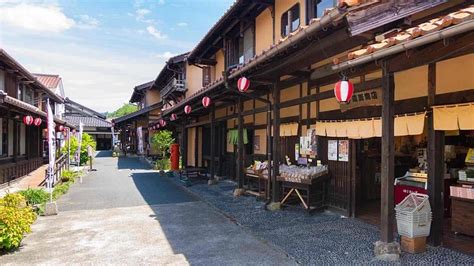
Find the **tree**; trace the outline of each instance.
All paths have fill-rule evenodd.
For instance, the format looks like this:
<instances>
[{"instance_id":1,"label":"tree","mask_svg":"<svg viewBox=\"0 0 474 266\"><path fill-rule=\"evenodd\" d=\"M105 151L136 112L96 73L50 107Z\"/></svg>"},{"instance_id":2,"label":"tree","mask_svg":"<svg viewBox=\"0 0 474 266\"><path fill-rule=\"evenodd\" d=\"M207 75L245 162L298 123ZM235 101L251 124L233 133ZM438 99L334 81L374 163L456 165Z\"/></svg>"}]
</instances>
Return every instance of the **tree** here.
<instances>
[{"instance_id":1,"label":"tree","mask_svg":"<svg viewBox=\"0 0 474 266\"><path fill-rule=\"evenodd\" d=\"M82 165L87 163L89 159L89 158L87 150L87 146L91 146L95 151L96 147L96 143L92 137L88 134L83 132L82 136L82 140L80 156L80 164ZM78 148L78 140L75 136L71 136L70 143L70 158L74 158L74 154L75 154ZM61 152L63 153L67 153L67 148L68 150L67 143L65 146L61 148Z\"/></svg>"},{"instance_id":2,"label":"tree","mask_svg":"<svg viewBox=\"0 0 474 266\"><path fill-rule=\"evenodd\" d=\"M110 113L107 113L107 117L109 118L113 118L120 117L127 115L134 112L138 110L138 105L128 104L127 103L115 111Z\"/></svg>"},{"instance_id":3,"label":"tree","mask_svg":"<svg viewBox=\"0 0 474 266\"><path fill-rule=\"evenodd\" d=\"M175 142L175 140L172 136L172 132L168 130L163 130L156 133L154 134L151 139L151 145L158 150L162 154L162 158L166 158L167 153L169 153L170 145Z\"/></svg>"}]
</instances>

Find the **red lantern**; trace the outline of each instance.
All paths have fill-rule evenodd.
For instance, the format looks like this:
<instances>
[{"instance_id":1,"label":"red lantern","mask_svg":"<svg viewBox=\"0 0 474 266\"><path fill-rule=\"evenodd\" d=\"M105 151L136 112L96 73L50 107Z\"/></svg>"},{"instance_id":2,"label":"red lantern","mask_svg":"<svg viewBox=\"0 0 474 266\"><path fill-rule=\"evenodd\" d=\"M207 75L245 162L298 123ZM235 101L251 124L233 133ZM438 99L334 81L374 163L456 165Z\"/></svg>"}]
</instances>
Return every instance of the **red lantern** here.
<instances>
[{"instance_id":1,"label":"red lantern","mask_svg":"<svg viewBox=\"0 0 474 266\"><path fill-rule=\"evenodd\" d=\"M184 108L184 112L187 114L190 114L192 110L190 105L186 105Z\"/></svg>"},{"instance_id":2,"label":"red lantern","mask_svg":"<svg viewBox=\"0 0 474 266\"><path fill-rule=\"evenodd\" d=\"M156 126L155 124L155 129L159 129L160 127L160 125L158 123Z\"/></svg>"},{"instance_id":3,"label":"red lantern","mask_svg":"<svg viewBox=\"0 0 474 266\"><path fill-rule=\"evenodd\" d=\"M170 115L172 116L170 117L171 121L175 121L177 119L177 115L174 113Z\"/></svg>"},{"instance_id":4,"label":"red lantern","mask_svg":"<svg viewBox=\"0 0 474 266\"><path fill-rule=\"evenodd\" d=\"M211 101L210 97L206 96L202 98L202 104L204 107L205 108L209 107L211 103Z\"/></svg>"},{"instance_id":5,"label":"red lantern","mask_svg":"<svg viewBox=\"0 0 474 266\"><path fill-rule=\"evenodd\" d=\"M28 115L29 116L24 116L23 121L25 125L30 125L32 124L34 120L33 117Z\"/></svg>"},{"instance_id":6,"label":"red lantern","mask_svg":"<svg viewBox=\"0 0 474 266\"><path fill-rule=\"evenodd\" d=\"M62 125L61 124L58 128L58 131L62 132L64 130L64 126Z\"/></svg>"},{"instance_id":7,"label":"red lantern","mask_svg":"<svg viewBox=\"0 0 474 266\"><path fill-rule=\"evenodd\" d=\"M159 124L162 126L160 127L165 127L166 125L166 121L162 119L159 121Z\"/></svg>"},{"instance_id":8,"label":"red lantern","mask_svg":"<svg viewBox=\"0 0 474 266\"><path fill-rule=\"evenodd\" d=\"M242 77L238 80L237 84L238 90L241 92L245 92L249 89L250 83L250 82L246 77Z\"/></svg>"},{"instance_id":9,"label":"red lantern","mask_svg":"<svg viewBox=\"0 0 474 266\"><path fill-rule=\"evenodd\" d=\"M35 118L33 124L36 126L40 126L42 123L42 119L40 118Z\"/></svg>"},{"instance_id":10,"label":"red lantern","mask_svg":"<svg viewBox=\"0 0 474 266\"><path fill-rule=\"evenodd\" d=\"M354 86L353 85L350 81L344 79L341 81L337 82L334 89L334 93L336 98L338 102L343 104L347 104L350 102L353 95L354 90Z\"/></svg>"}]
</instances>

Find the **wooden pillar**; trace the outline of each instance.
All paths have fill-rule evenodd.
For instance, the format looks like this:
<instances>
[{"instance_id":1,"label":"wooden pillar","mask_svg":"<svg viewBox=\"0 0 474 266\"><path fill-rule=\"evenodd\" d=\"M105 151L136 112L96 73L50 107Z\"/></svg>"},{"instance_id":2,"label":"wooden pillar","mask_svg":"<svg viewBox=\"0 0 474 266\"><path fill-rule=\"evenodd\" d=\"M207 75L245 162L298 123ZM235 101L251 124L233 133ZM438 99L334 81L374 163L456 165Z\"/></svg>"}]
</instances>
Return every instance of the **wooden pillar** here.
<instances>
[{"instance_id":1,"label":"wooden pillar","mask_svg":"<svg viewBox=\"0 0 474 266\"><path fill-rule=\"evenodd\" d=\"M382 141L381 164L381 240L386 243L394 242L393 241L394 209L394 86L394 73L387 71L387 67L385 64L383 68L382 87L383 91L382 96Z\"/></svg>"},{"instance_id":2,"label":"wooden pillar","mask_svg":"<svg viewBox=\"0 0 474 266\"><path fill-rule=\"evenodd\" d=\"M215 131L215 105L212 105L211 109L211 113L210 122L211 120L210 127L210 150L210 158L211 156L210 165L210 179L214 181L215 173L215 140L216 136Z\"/></svg>"},{"instance_id":3,"label":"wooden pillar","mask_svg":"<svg viewBox=\"0 0 474 266\"><path fill-rule=\"evenodd\" d=\"M243 112L243 102L242 97L239 97L238 104L238 142L237 149L238 147L237 172L238 184L238 188L243 188L244 170L244 151L243 130L243 123L244 123L242 114Z\"/></svg>"},{"instance_id":4,"label":"wooden pillar","mask_svg":"<svg viewBox=\"0 0 474 266\"><path fill-rule=\"evenodd\" d=\"M272 202L279 202L279 192L280 194L277 178L279 174L280 152L281 147L280 146L280 91L278 87L278 81L274 85L272 93L273 101L273 111L272 109L273 117L273 161L272 184Z\"/></svg>"},{"instance_id":5,"label":"wooden pillar","mask_svg":"<svg viewBox=\"0 0 474 266\"><path fill-rule=\"evenodd\" d=\"M428 193L433 216L429 241L431 245L437 246L441 244L443 235L444 202L443 200L444 194L444 131L438 131L434 130L433 114L431 111L428 115L428 142L427 149L428 171ZM427 103L429 108L436 104L435 100L436 90L436 64L434 63L428 65L428 101Z\"/></svg>"},{"instance_id":6,"label":"wooden pillar","mask_svg":"<svg viewBox=\"0 0 474 266\"><path fill-rule=\"evenodd\" d=\"M186 121L183 121L182 126L182 148L181 146L182 154L182 167L185 168L188 164L187 156L188 154L188 130L186 127Z\"/></svg>"}]
</instances>

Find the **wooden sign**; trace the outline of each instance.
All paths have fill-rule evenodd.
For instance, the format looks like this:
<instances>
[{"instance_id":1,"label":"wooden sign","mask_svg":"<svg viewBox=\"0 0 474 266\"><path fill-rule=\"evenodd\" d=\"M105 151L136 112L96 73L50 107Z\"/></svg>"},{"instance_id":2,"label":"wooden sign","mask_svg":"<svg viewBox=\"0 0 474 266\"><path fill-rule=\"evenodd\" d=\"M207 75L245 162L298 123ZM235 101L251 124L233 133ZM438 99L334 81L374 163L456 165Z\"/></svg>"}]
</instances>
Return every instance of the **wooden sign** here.
<instances>
[{"instance_id":1,"label":"wooden sign","mask_svg":"<svg viewBox=\"0 0 474 266\"><path fill-rule=\"evenodd\" d=\"M375 88L377 89L366 90L362 92L357 92L353 94L351 102L347 104L341 104L340 107L342 112L344 112L348 110L360 107L371 106L381 106L382 104L382 89L380 88Z\"/></svg>"}]
</instances>

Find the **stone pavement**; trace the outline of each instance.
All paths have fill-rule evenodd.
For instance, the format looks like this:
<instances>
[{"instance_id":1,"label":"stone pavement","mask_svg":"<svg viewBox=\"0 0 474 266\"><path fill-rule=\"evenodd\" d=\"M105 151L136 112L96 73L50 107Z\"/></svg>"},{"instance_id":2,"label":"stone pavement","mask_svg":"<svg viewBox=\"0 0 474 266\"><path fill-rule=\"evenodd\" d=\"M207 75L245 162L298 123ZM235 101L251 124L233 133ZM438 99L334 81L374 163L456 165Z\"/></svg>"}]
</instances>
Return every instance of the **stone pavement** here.
<instances>
[{"instance_id":1,"label":"stone pavement","mask_svg":"<svg viewBox=\"0 0 474 266\"><path fill-rule=\"evenodd\" d=\"M84 177L82 185L77 181L68 193L58 202L60 212L58 216L40 217L33 227L33 232L26 236L19 250L1 257L0 264L123 264L224 265L291 265L296 263L279 249L260 240L169 180L148 169L137 159L108 157L109 154L102 153L96 158L94 167L98 170Z\"/></svg>"},{"instance_id":2,"label":"stone pavement","mask_svg":"<svg viewBox=\"0 0 474 266\"><path fill-rule=\"evenodd\" d=\"M286 208L281 211L273 212L265 211L263 201L257 201L255 197L245 196L237 198L232 196L232 191L236 186L234 182L223 180L216 185L210 186L205 182L198 182L187 188L194 194L200 197L240 225L247 229L262 240L283 250L298 262L304 265L312 265L385 264L374 259L373 250L374 244L379 238L378 228L357 219L341 217L341 216L330 212L314 213L310 216L298 208ZM428 247L427 252L422 254L414 254L402 253L400 264L432 265L474 265L474 257L449 249L441 247ZM177 184L181 184L177 178L171 178Z\"/></svg>"}]
</instances>

